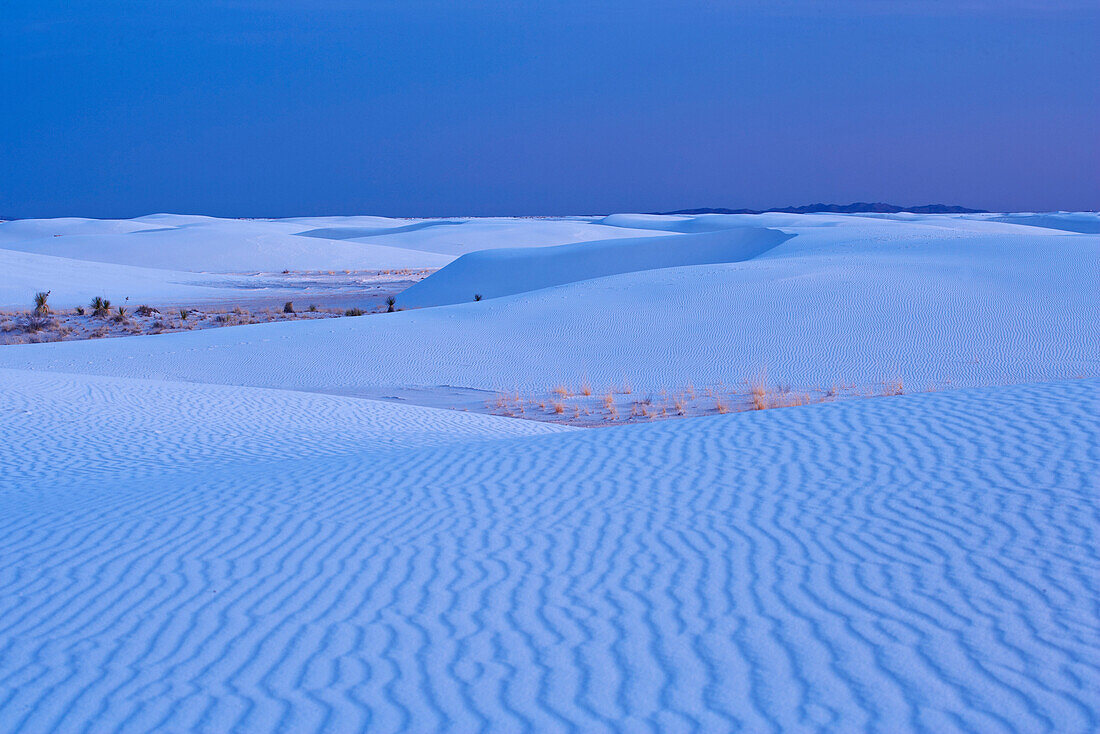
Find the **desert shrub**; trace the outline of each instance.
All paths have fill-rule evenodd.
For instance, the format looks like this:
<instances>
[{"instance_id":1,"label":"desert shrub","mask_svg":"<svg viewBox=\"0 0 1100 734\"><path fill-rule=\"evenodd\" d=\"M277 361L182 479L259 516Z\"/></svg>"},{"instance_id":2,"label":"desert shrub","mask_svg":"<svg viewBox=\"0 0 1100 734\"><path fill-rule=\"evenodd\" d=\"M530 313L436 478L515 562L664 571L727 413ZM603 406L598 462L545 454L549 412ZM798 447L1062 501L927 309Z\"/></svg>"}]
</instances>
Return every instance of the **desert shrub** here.
<instances>
[{"instance_id":1,"label":"desert shrub","mask_svg":"<svg viewBox=\"0 0 1100 734\"><path fill-rule=\"evenodd\" d=\"M289 301L284 304L283 309L283 314L292 314L296 313L292 301Z\"/></svg>"},{"instance_id":2,"label":"desert shrub","mask_svg":"<svg viewBox=\"0 0 1100 734\"><path fill-rule=\"evenodd\" d=\"M48 298L51 291L46 291L44 292L37 292L34 297L34 302L35 306L34 311L34 316L43 317L49 315L50 311L48 303Z\"/></svg>"},{"instance_id":3,"label":"desert shrub","mask_svg":"<svg viewBox=\"0 0 1100 734\"><path fill-rule=\"evenodd\" d=\"M360 308L356 307L356 308L347 309L345 312L345 316L362 316L365 312Z\"/></svg>"},{"instance_id":4,"label":"desert shrub","mask_svg":"<svg viewBox=\"0 0 1100 734\"><path fill-rule=\"evenodd\" d=\"M180 309L179 313L180 317L181 320L185 320L188 318L189 314L190 313L188 309Z\"/></svg>"},{"instance_id":5,"label":"desert shrub","mask_svg":"<svg viewBox=\"0 0 1100 734\"><path fill-rule=\"evenodd\" d=\"M395 308L395 299L392 295L386 299L386 303L388 307L386 312L394 312Z\"/></svg>"},{"instance_id":6,"label":"desert shrub","mask_svg":"<svg viewBox=\"0 0 1100 734\"><path fill-rule=\"evenodd\" d=\"M308 308L309 312L313 313L318 311L318 305L316 304L310 304Z\"/></svg>"},{"instance_id":7,"label":"desert shrub","mask_svg":"<svg viewBox=\"0 0 1100 734\"><path fill-rule=\"evenodd\" d=\"M32 333L36 333L50 327L54 322L47 317L35 315L28 318L25 322L23 327L25 332Z\"/></svg>"},{"instance_id":8,"label":"desert shrub","mask_svg":"<svg viewBox=\"0 0 1100 734\"><path fill-rule=\"evenodd\" d=\"M77 306L75 309L76 314L81 316L85 315L85 308L82 306Z\"/></svg>"},{"instance_id":9,"label":"desert shrub","mask_svg":"<svg viewBox=\"0 0 1100 734\"><path fill-rule=\"evenodd\" d=\"M103 318L109 315L111 304L110 300L100 296L96 296L92 301L90 305L94 316L96 317Z\"/></svg>"},{"instance_id":10,"label":"desert shrub","mask_svg":"<svg viewBox=\"0 0 1100 734\"><path fill-rule=\"evenodd\" d=\"M120 323L126 320L126 310L124 306L119 306L116 311L114 318L114 322L115 321Z\"/></svg>"},{"instance_id":11,"label":"desert shrub","mask_svg":"<svg viewBox=\"0 0 1100 734\"><path fill-rule=\"evenodd\" d=\"M483 297L482 294L475 294L474 297L474 301L481 301Z\"/></svg>"},{"instance_id":12,"label":"desert shrub","mask_svg":"<svg viewBox=\"0 0 1100 734\"><path fill-rule=\"evenodd\" d=\"M136 315L145 317L154 315L155 314L160 314L159 310L153 307L143 304L135 309L135 313Z\"/></svg>"}]
</instances>

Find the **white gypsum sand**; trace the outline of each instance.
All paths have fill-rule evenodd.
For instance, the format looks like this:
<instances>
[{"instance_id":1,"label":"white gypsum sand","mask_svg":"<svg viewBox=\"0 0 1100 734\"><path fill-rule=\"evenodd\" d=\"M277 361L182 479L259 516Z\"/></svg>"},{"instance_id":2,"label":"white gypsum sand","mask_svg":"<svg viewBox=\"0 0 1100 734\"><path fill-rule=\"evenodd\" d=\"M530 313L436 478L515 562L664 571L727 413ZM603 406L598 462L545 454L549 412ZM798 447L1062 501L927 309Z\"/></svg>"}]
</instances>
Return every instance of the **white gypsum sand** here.
<instances>
[{"instance_id":1,"label":"white gypsum sand","mask_svg":"<svg viewBox=\"0 0 1100 734\"><path fill-rule=\"evenodd\" d=\"M37 290L59 311L104 294L116 305L269 303L372 294L441 268L400 295L413 310L85 341L0 346L0 731L730 731L1096 731L1100 724L1100 520L1100 240L1092 213L983 215L718 215L406 220L349 216L245 221L168 214L114 221L68 219L0 223L0 306L30 311ZM549 423L586 409L585 429ZM614 422L680 415L682 419L623 426Z\"/></svg>"},{"instance_id":2,"label":"white gypsum sand","mask_svg":"<svg viewBox=\"0 0 1100 734\"><path fill-rule=\"evenodd\" d=\"M1095 481L1100 382L1088 380L895 397L609 429L564 432L544 424L293 392L4 370L0 489L0 651L0 731L129 730L340 730L601 729L627 722L660 729L1043 730L1090 732L1097 723L1100 646L1096 637L1098 508Z\"/></svg>"}]
</instances>

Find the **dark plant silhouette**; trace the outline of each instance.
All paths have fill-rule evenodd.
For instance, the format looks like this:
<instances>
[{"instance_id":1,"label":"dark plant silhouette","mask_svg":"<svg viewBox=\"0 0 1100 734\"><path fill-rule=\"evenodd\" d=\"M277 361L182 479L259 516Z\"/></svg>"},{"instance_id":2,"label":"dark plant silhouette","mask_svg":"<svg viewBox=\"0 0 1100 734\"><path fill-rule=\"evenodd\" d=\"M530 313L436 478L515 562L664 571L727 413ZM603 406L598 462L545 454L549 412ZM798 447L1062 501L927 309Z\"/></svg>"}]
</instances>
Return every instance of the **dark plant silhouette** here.
<instances>
[{"instance_id":1,"label":"dark plant silhouette","mask_svg":"<svg viewBox=\"0 0 1100 734\"><path fill-rule=\"evenodd\" d=\"M37 292L34 297L34 302L35 306L34 311L34 316L47 316L51 312L47 301L51 291L46 291L44 292Z\"/></svg>"}]
</instances>

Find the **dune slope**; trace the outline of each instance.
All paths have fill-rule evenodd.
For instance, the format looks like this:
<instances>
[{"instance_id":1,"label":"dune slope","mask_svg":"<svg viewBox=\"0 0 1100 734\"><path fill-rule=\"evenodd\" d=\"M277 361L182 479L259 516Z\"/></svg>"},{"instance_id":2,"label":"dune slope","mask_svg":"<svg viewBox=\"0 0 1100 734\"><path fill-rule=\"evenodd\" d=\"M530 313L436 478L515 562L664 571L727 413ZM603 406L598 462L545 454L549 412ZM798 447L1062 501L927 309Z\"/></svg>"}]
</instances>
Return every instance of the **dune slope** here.
<instances>
[{"instance_id":1,"label":"dune slope","mask_svg":"<svg viewBox=\"0 0 1100 734\"><path fill-rule=\"evenodd\" d=\"M627 382L639 393L719 383L738 384L761 375L798 386L848 384L865 387L900 378L909 390L1100 375L1100 237L994 223L994 227L1030 234L985 234L873 221L852 232L839 226L812 228L749 261L624 273L490 300L350 319L263 325L107 341L27 345L0 351L0 367L7 367L350 393L385 386L451 386L476 389L547 390L561 382L575 387L587 380L599 391Z\"/></svg>"},{"instance_id":2,"label":"dune slope","mask_svg":"<svg viewBox=\"0 0 1100 734\"><path fill-rule=\"evenodd\" d=\"M399 304L417 307L457 303L471 300L475 294L491 298L615 274L701 264L738 262L751 259L777 246L792 236L776 230L759 227L740 227L711 232L667 237L628 238L537 248L484 250L464 255L429 278L414 285L399 296Z\"/></svg>"},{"instance_id":3,"label":"dune slope","mask_svg":"<svg viewBox=\"0 0 1100 734\"><path fill-rule=\"evenodd\" d=\"M663 730L1095 731L1100 724L1100 554L1100 512L1094 479L1100 464L1100 382L1092 380L858 401L613 429L514 435L503 420L495 437L456 433L453 441L384 440L395 427L416 421L399 408L330 398L166 385L88 377L5 372L0 448L0 732L105 731L204 731ZM99 428L123 447L121 461L103 440L59 471L53 463L67 451L50 438ZM187 461L141 462L168 449ZM285 433L273 429L291 417L308 428ZM268 417L271 405L303 400ZM252 451L224 450L229 437ZM103 416L105 394L119 410Z\"/></svg>"}]
</instances>

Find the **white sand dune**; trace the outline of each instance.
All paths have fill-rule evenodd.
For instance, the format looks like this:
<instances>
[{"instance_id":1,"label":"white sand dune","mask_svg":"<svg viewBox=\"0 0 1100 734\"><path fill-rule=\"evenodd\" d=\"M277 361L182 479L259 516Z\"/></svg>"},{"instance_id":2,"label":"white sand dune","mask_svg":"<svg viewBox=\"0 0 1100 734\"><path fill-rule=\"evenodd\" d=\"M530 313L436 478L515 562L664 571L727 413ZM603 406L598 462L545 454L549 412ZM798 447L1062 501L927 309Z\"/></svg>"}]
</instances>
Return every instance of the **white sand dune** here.
<instances>
[{"instance_id":1,"label":"white sand dune","mask_svg":"<svg viewBox=\"0 0 1100 734\"><path fill-rule=\"evenodd\" d=\"M467 301L475 291L494 298L355 318L287 322L138 337L0 347L0 732L321 731L763 731L1096 732L1100 726L1100 240L1086 215L622 215L534 220L402 220L360 216L241 221L162 214L127 221L61 220L0 223L0 301L28 307L32 291L50 289L56 306L102 294L155 303L233 291L262 269L375 266L385 257L459 259L407 292L407 302ZM959 389L591 430L364 399L367 395L433 402L470 391L630 385L636 394L756 378L800 386L904 381L907 390Z\"/></svg>"},{"instance_id":2,"label":"white sand dune","mask_svg":"<svg viewBox=\"0 0 1100 734\"><path fill-rule=\"evenodd\" d=\"M969 222L956 231L938 224L902 223L889 220L831 217L828 225L785 226L782 217L771 222L798 235L750 261L626 273L483 301L347 320L277 324L92 343L66 342L0 350L0 366L347 393L387 386L449 386L479 389L542 389L587 381L599 389L627 382L639 391L749 380L766 371L770 378L800 386L854 383L865 386L901 378L911 391L944 386L973 386L1100 375L1100 237L998 223Z\"/></svg>"},{"instance_id":3,"label":"white sand dune","mask_svg":"<svg viewBox=\"0 0 1100 734\"><path fill-rule=\"evenodd\" d=\"M1100 234L1100 213L1092 212L1078 213L1060 212L1052 213L1014 213L996 219L996 221L1082 233Z\"/></svg>"},{"instance_id":4,"label":"white sand dune","mask_svg":"<svg viewBox=\"0 0 1100 734\"><path fill-rule=\"evenodd\" d=\"M0 249L0 309L29 309L35 292L50 290L50 302L56 307L86 305L94 296L108 296L120 303L127 295L134 304L145 302L168 303L207 301L213 299L239 297L241 291L232 289L232 283L226 276L208 275L91 261Z\"/></svg>"},{"instance_id":5,"label":"white sand dune","mask_svg":"<svg viewBox=\"0 0 1100 734\"><path fill-rule=\"evenodd\" d=\"M277 272L284 270L362 270L373 269L439 267L450 261L449 257L381 245L326 240L268 231L268 226L255 226L250 222L234 223L231 227L219 221L216 225L190 225L172 228L140 231L121 236L105 235L76 235L19 241L7 244L8 249L35 254L180 271L227 273L256 271Z\"/></svg>"},{"instance_id":6,"label":"white sand dune","mask_svg":"<svg viewBox=\"0 0 1100 734\"><path fill-rule=\"evenodd\" d=\"M378 217L322 217L276 220L220 219L206 216L159 214L126 220L53 219L0 222L0 249L79 260L167 270L216 273L277 272L284 270L366 270L440 267L466 252L502 247L553 245L644 234L650 237L664 233L595 224L593 218L518 219L506 218L435 220L403 220Z\"/></svg>"},{"instance_id":7,"label":"white sand dune","mask_svg":"<svg viewBox=\"0 0 1100 734\"><path fill-rule=\"evenodd\" d=\"M577 217L555 218L485 218L430 221L412 225L401 232L380 233L358 240L374 244L413 248L417 250L442 254L453 258L467 253L502 248L537 247L643 236L653 237L663 234L646 228L636 229L620 226L608 226L600 218Z\"/></svg>"},{"instance_id":8,"label":"white sand dune","mask_svg":"<svg viewBox=\"0 0 1100 734\"><path fill-rule=\"evenodd\" d=\"M1091 380L867 400L620 428L563 432L535 424L297 393L5 371L0 396L0 707L0 732L115 731L612 731L1095 731L1100 724L1100 554L1100 514L1095 479L1100 462L1100 382Z\"/></svg>"},{"instance_id":9,"label":"white sand dune","mask_svg":"<svg viewBox=\"0 0 1100 734\"><path fill-rule=\"evenodd\" d=\"M492 298L615 274L702 264L738 262L755 258L793 236L774 229L759 227L737 227L702 233L667 237L628 238L546 247L484 250L464 255L428 279L412 286L399 297L400 305L418 307L468 302L476 294Z\"/></svg>"}]
</instances>

